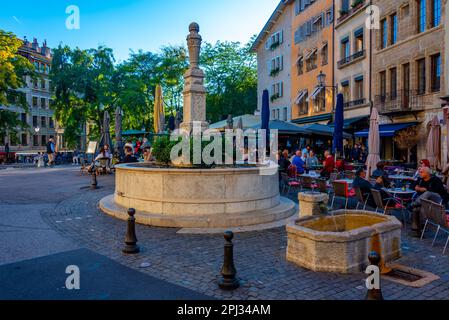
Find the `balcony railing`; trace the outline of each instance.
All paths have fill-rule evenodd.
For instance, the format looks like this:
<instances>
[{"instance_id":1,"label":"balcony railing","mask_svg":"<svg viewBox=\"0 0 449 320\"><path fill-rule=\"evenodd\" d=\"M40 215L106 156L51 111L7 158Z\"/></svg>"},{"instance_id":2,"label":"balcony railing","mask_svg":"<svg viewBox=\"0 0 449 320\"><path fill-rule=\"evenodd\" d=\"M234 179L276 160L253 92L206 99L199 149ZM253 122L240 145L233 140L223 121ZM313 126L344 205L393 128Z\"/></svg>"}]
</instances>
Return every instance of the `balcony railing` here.
<instances>
[{"instance_id":1,"label":"balcony railing","mask_svg":"<svg viewBox=\"0 0 449 320\"><path fill-rule=\"evenodd\" d=\"M350 108L355 107L366 104L366 99L364 98L360 99L354 100L353 101L347 102L344 104L344 108Z\"/></svg>"},{"instance_id":2,"label":"balcony railing","mask_svg":"<svg viewBox=\"0 0 449 320\"><path fill-rule=\"evenodd\" d=\"M360 58L365 57L366 53L366 50L362 50L357 52L352 55L345 58L339 61L338 62L338 67L339 69L352 62Z\"/></svg>"},{"instance_id":3,"label":"balcony railing","mask_svg":"<svg viewBox=\"0 0 449 320\"><path fill-rule=\"evenodd\" d=\"M420 111L424 110L423 96L419 94L418 90L398 90L398 91L381 95L376 95L375 100L375 105L378 109L381 114L386 114L406 112Z\"/></svg>"},{"instance_id":4,"label":"balcony railing","mask_svg":"<svg viewBox=\"0 0 449 320\"><path fill-rule=\"evenodd\" d=\"M355 1L354 2L352 8L348 10L342 10L341 9L339 18L337 19L337 23L340 23L344 21L353 15L361 9L365 4L365 0L357 0Z\"/></svg>"}]
</instances>

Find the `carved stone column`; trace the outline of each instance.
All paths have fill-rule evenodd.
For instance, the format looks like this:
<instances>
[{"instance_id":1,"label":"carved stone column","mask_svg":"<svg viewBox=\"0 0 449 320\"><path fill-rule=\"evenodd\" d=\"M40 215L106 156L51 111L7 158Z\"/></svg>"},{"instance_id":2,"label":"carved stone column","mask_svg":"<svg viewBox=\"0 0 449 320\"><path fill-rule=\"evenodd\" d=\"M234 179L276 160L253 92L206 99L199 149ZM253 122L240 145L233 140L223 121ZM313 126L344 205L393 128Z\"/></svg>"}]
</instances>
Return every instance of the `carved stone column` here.
<instances>
[{"instance_id":1,"label":"carved stone column","mask_svg":"<svg viewBox=\"0 0 449 320\"><path fill-rule=\"evenodd\" d=\"M189 53L190 66L184 76L185 82L183 94L184 96L183 122L181 125L181 129L189 132L192 132L195 122L195 126L200 126L203 131L207 129L209 125L206 121L206 94L207 92L204 86L204 80L205 74L199 67L199 62L202 39L199 33L200 29L198 23L191 23L189 27L190 33L187 38Z\"/></svg>"}]
</instances>

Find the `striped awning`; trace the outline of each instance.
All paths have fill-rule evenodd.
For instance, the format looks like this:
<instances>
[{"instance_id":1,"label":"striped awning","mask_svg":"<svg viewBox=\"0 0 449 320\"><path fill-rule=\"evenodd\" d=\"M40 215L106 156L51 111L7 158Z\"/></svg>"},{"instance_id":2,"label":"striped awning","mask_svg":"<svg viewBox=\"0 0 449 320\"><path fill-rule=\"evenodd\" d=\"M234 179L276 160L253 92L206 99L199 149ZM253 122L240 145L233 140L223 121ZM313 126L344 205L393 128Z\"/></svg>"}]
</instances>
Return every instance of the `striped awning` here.
<instances>
[{"instance_id":1,"label":"striped awning","mask_svg":"<svg viewBox=\"0 0 449 320\"><path fill-rule=\"evenodd\" d=\"M318 49L316 48L314 48L312 49L308 52L306 56L306 60L307 60L313 55L317 52Z\"/></svg>"},{"instance_id":2,"label":"striped awning","mask_svg":"<svg viewBox=\"0 0 449 320\"><path fill-rule=\"evenodd\" d=\"M317 86L311 95L308 99L307 101L310 101L310 99L315 100L320 93L324 90L324 87L319 86L318 88Z\"/></svg>"},{"instance_id":3,"label":"striped awning","mask_svg":"<svg viewBox=\"0 0 449 320\"><path fill-rule=\"evenodd\" d=\"M305 89L301 91L298 95L295 100L295 103L299 105L306 95L308 91L306 90L308 89Z\"/></svg>"}]
</instances>

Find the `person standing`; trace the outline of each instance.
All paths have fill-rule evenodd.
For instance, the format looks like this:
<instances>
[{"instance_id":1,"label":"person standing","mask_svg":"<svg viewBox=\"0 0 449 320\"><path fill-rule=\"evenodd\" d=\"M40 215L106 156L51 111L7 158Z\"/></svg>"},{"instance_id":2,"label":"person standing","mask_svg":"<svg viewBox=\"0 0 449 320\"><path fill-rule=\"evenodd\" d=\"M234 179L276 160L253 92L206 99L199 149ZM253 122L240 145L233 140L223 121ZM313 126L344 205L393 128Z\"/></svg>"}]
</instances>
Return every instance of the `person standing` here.
<instances>
[{"instance_id":1,"label":"person standing","mask_svg":"<svg viewBox=\"0 0 449 320\"><path fill-rule=\"evenodd\" d=\"M49 166L53 166L55 163L55 146L53 138L53 136L51 136L48 141L46 146L47 150L48 160L48 164Z\"/></svg>"}]
</instances>

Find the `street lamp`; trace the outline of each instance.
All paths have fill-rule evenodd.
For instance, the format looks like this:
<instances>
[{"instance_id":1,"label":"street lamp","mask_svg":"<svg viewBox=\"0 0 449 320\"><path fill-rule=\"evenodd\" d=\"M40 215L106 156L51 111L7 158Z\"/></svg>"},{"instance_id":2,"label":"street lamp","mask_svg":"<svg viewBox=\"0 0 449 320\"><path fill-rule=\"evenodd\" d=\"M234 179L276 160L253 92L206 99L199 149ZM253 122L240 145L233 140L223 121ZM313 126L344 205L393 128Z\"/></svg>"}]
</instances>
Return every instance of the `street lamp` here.
<instances>
[{"instance_id":1,"label":"street lamp","mask_svg":"<svg viewBox=\"0 0 449 320\"><path fill-rule=\"evenodd\" d=\"M324 74L321 70L318 76L317 75L318 85L320 87L326 87L326 74Z\"/></svg>"}]
</instances>

